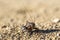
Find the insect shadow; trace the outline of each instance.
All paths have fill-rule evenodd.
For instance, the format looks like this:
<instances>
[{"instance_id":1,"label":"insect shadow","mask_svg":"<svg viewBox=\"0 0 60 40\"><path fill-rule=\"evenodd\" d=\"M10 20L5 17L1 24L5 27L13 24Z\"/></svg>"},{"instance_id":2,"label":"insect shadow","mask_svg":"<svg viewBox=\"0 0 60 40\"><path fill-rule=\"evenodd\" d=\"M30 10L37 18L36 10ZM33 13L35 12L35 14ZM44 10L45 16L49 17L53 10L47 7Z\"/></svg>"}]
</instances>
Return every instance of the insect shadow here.
<instances>
[{"instance_id":1,"label":"insect shadow","mask_svg":"<svg viewBox=\"0 0 60 40\"><path fill-rule=\"evenodd\" d=\"M39 32L42 33L40 32L45 33L49 33L53 32L60 31L60 30L52 29L51 30L47 29L48 30L35 30L31 32L37 32L37 33Z\"/></svg>"},{"instance_id":2,"label":"insect shadow","mask_svg":"<svg viewBox=\"0 0 60 40\"><path fill-rule=\"evenodd\" d=\"M48 30L50 29L44 30L37 29L33 31L30 31L30 35L32 35L34 33L47 33L45 34L50 33L51 33L60 31L60 30L54 29L52 29Z\"/></svg>"}]
</instances>

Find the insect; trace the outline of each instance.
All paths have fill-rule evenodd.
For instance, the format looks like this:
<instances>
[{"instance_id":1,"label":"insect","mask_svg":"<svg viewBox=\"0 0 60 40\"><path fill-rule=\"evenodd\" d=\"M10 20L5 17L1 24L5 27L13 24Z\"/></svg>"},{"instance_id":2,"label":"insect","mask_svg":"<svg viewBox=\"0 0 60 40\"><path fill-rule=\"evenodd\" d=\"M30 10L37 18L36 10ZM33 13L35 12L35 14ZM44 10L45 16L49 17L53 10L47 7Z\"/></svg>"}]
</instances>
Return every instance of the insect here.
<instances>
[{"instance_id":1,"label":"insect","mask_svg":"<svg viewBox=\"0 0 60 40\"><path fill-rule=\"evenodd\" d=\"M22 26L23 31L24 30L33 31L33 30L38 28L35 27L35 23L33 22L28 22L28 20L25 26Z\"/></svg>"},{"instance_id":2,"label":"insect","mask_svg":"<svg viewBox=\"0 0 60 40\"><path fill-rule=\"evenodd\" d=\"M36 28L36 27L34 22L27 22L26 25L22 26L22 30L25 31L26 31L31 34L30 35L34 34L32 33L50 33L58 31L60 31L60 30L56 29L52 29L48 30L50 29L45 30L41 29L43 30Z\"/></svg>"},{"instance_id":3,"label":"insect","mask_svg":"<svg viewBox=\"0 0 60 40\"><path fill-rule=\"evenodd\" d=\"M28 32L29 34L30 37L35 29L36 30L39 29L35 27L35 23L33 22L28 22L27 20L26 25L22 26L22 31L24 32Z\"/></svg>"}]
</instances>

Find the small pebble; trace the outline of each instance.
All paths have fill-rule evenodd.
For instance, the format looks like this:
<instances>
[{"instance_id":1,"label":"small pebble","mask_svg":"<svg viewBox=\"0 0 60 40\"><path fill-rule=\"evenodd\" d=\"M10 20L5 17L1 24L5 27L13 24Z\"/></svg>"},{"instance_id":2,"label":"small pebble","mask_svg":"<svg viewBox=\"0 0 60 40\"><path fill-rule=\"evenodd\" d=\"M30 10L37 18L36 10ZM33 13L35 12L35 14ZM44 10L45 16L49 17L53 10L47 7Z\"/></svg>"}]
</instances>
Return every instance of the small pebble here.
<instances>
[{"instance_id":1,"label":"small pebble","mask_svg":"<svg viewBox=\"0 0 60 40\"><path fill-rule=\"evenodd\" d=\"M43 38L39 39L42 40L46 40Z\"/></svg>"},{"instance_id":2,"label":"small pebble","mask_svg":"<svg viewBox=\"0 0 60 40\"><path fill-rule=\"evenodd\" d=\"M57 36L60 36L59 32L58 34L57 32Z\"/></svg>"},{"instance_id":3,"label":"small pebble","mask_svg":"<svg viewBox=\"0 0 60 40\"><path fill-rule=\"evenodd\" d=\"M57 23L60 22L60 19L58 18L56 18L52 20L53 23Z\"/></svg>"},{"instance_id":4,"label":"small pebble","mask_svg":"<svg viewBox=\"0 0 60 40\"><path fill-rule=\"evenodd\" d=\"M4 25L3 24L2 28L6 28L8 26Z\"/></svg>"},{"instance_id":5,"label":"small pebble","mask_svg":"<svg viewBox=\"0 0 60 40\"><path fill-rule=\"evenodd\" d=\"M0 39L2 39L2 35L0 33Z\"/></svg>"}]
</instances>

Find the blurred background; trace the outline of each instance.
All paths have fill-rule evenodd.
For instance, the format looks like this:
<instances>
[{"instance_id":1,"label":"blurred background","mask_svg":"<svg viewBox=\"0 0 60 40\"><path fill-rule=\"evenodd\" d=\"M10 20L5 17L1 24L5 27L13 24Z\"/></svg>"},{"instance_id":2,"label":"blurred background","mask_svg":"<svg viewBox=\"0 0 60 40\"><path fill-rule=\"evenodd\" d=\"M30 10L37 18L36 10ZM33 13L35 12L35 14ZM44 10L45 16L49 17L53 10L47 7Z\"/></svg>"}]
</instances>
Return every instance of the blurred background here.
<instances>
[{"instance_id":1,"label":"blurred background","mask_svg":"<svg viewBox=\"0 0 60 40\"><path fill-rule=\"evenodd\" d=\"M16 21L20 23L25 22L27 20L38 22L38 21L41 22L45 22L49 20L51 20L51 18L55 18L56 17L60 18L60 0L0 0L0 23L4 22L5 23L10 21L10 19L14 19L14 21Z\"/></svg>"}]
</instances>

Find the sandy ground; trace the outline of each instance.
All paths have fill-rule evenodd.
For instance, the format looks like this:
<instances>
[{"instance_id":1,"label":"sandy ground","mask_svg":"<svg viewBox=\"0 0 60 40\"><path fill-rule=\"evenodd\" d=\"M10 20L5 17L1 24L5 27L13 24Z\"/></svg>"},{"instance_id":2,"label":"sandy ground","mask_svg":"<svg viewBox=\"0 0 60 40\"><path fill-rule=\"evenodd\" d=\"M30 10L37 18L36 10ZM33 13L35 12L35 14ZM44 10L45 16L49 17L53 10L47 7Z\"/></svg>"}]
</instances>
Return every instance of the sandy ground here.
<instances>
[{"instance_id":1,"label":"sandy ground","mask_svg":"<svg viewBox=\"0 0 60 40\"><path fill-rule=\"evenodd\" d=\"M26 23L26 21L31 21L36 23L37 27L41 27L38 25L39 24L43 25L44 23L50 25L50 24L53 24L51 23L52 21L51 20L55 18L59 18L60 19L60 0L0 0L0 34L2 34L6 32L7 33L8 32L8 35L10 33L11 30L10 30L10 28L14 28L17 27L14 33L16 34L16 33L18 33L18 31L19 31L19 33L22 33L20 32L21 30L18 28L21 27L21 25L22 25ZM23 38L21 37L21 40L40 40L40 38L38 36L37 39L35 39L36 37L32 37L28 39L27 37L26 38ZM9 36L8 39L5 39L0 37L1 40L3 39L3 40L18 40L18 39L12 39ZM53 39L52 40L55 40L53 37L56 37L56 36L54 36L52 37ZM46 38L46 40L51 40ZM51 35L52 36L50 33L48 36ZM49 28L48 26L46 29ZM6 26L9 26L9 27L6 27ZM57 33L54 33L54 35ZM2 27L4 27L3 29ZM13 33L12 33L13 36ZM58 40L58 39L55 39ZM42 23L42 24L41 24ZM6 28L5 27L6 27ZM17 30L18 29L18 30ZM19 31L20 30L20 31ZM11 35L10 36L11 36ZM24 35L23 35L24 36ZM26 36L26 35L25 35ZM36 36L36 35L35 35ZM42 39L41 39L42 40ZM59 40L60 40L60 39Z\"/></svg>"}]
</instances>

